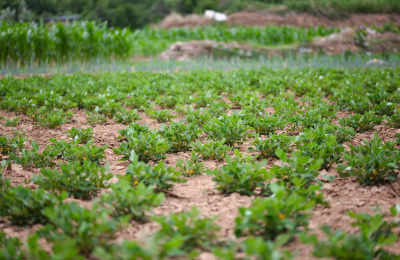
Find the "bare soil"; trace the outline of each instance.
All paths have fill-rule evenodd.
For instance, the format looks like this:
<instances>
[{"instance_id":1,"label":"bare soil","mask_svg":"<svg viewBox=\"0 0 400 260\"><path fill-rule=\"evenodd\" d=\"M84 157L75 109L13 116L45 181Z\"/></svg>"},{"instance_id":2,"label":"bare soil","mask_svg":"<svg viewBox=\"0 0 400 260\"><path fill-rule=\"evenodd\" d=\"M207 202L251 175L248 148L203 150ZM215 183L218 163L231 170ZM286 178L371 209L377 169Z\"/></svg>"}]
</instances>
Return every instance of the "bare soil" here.
<instances>
[{"instance_id":1,"label":"bare soil","mask_svg":"<svg viewBox=\"0 0 400 260\"><path fill-rule=\"evenodd\" d=\"M329 225L334 229L340 229L351 232L355 231L351 224L351 219L347 216L346 211L374 213L377 206L383 212L389 213L389 208L399 202L400 192L400 186L398 182L377 186L367 187L361 186L354 180L350 178L343 179L338 176L335 165L329 172L321 171L322 174L328 174L336 177L332 183L325 183L322 190L325 198L329 203L330 207L317 206L313 211L309 227L317 234L323 237L319 227ZM197 207L201 212L203 216L218 216L217 224L221 226L219 233L221 239L235 239L233 230L239 207L248 207L255 197L236 194L225 196L215 189L212 177L205 175L190 177L186 183L176 184L171 192L174 196L167 196L162 206L154 210L155 215L166 215L186 211L192 207ZM86 113L74 109L75 119L71 122L63 125L57 129L49 129L38 127L31 119L26 116L0 110L0 117L13 118L18 117L22 120L17 127L6 127L0 123L0 135L12 136L14 130L25 132L27 137L35 141L43 148L50 143L48 138L67 139L66 131L72 128L84 128L91 127L86 121ZM106 124L93 126L95 145L108 145L105 162L110 165L110 170L116 175L125 173L128 166L127 162L119 161L119 157L114 154L112 149L119 146L118 130L127 127L109 120ZM132 221L127 228L119 232L118 241L126 239L139 240L154 232L158 228L156 224L152 222L141 224ZM11 178L12 185L25 185L34 189L35 184L25 183L25 179L29 180L33 174L39 173L39 169L23 169L18 165L14 165L5 172L5 177ZM351 142L344 145L347 146L351 144L360 145L363 138L370 139L375 130L386 141L395 139L395 135L399 130L380 125L373 130L362 134L357 134ZM0 230L24 240L30 234L39 229L41 225L35 225L31 227L20 227L11 225L8 221L0 218ZM287 245L287 249L298 252L297 259L314 259L311 255L312 247L296 240ZM175 166L177 158L189 158L189 152L168 155L166 161L169 166ZM153 129L157 129L162 125L142 113L142 119L139 123L144 123ZM210 161L205 161L205 168L212 169L222 166L224 162ZM400 241L389 248L394 252L400 254ZM202 253L198 259L215 259L210 253ZM93 201L86 201L74 200L83 205L89 207ZM240 150L246 153L250 145L248 140ZM276 160L269 160L266 169L280 162ZM338 116L343 117L347 114L339 112Z\"/></svg>"},{"instance_id":2,"label":"bare soil","mask_svg":"<svg viewBox=\"0 0 400 260\"><path fill-rule=\"evenodd\" d=\"M283 25L299 27L314 27L317 25L322 25L328 27L338 27L342 28L347 27L367 27L376 26L380 27L391 22L396 25L400 25L400 15L396 14L353 14L344 19L330 19L326 17L318 16L306 13L302 13L288 12L283 15L261 10L260 12L240 12L229 14L226 23L231 26L258 26L263 27L269 25ZM211 25L213 24L213 20L199 15L194 15L182 16L178 14L171 14L164 19L158 26L159 27L168 29L175 27L191 27Z\"/></svg>"}]
</instances>

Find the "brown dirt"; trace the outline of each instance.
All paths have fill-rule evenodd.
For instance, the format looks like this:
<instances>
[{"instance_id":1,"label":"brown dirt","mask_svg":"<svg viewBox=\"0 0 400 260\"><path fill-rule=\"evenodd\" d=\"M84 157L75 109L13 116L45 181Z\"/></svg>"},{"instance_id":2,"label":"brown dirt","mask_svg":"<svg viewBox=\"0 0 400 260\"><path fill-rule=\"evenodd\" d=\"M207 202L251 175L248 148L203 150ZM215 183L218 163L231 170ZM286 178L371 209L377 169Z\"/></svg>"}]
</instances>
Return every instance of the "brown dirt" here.
<instances>
[{"instance_id":1,"label":"brown dirt","mask_svg":"<svg viewBox=\"0 0 400 260\"><path fill-rule=\"evenodd\" d=\"M342 28L346 27L375 26L382 26L389 23L393 23L396 25L400 25L400 15L396 14L354 14L344 19L330 19L326 17L318 16L306 13L302 13L288 12L282 15L266 11L261 11L259 12L239 12L228 15L227 24L231 26L259 26L261 27L269 25L283 25L299 27L313 27L317 25L322 25L328 27L338 27ZM168 29L175 27L191 27L211 25L213 24L213 20L199 15L194 15L182 16L178 14L171 14L165 18L158 26L159 27Z\"/></svg>"},{"instance_id":2,"label":"brown dirt","mask_svg":"<svg viewBox=\"0 0 400 260\"><path fill-rule=\"evenodd\" d=\"M328 55L339 54L349 51L353 53L357 53L367 51L373 53L377 53L390 52L395 53L400 51L400 34L390 32L380 33L366 27L367 36L365 40L366 46L361 46L355 41L357 30L350 28L344 28L341 32L332 34L325 37L318 37L314 38L312 43L302 46L297 45L287 46L283 48L259 47L255 47L249 44L227 43L209 40L182 42L173 43L169 48L159 55L159 58L163 60L173 60L184 61L200 57L210 57L217 53L230 52L236 55L240 53L244 54L252 52L261 53L269 57L276 56L281 56L288 53L297 53L303 51L316 54L323 52ZM374 65L384 65L383 61L374 59L368 62L365 66Z\"/></svg>"},{"instance_id":3,"label":"brown dirt","mask_svg":"<svg viewBox=\"0 0 400 260\"><path fill-rule=\"evenodd\" d=\"M229 15L226 23L229 25L259 26L276 25L287 25L299 27L313 27L317 25L320 25L328 27L339 27L341 28L351 26L349 27L372 26L382 26L388 23L393 23L400 26L400 15L394 14L352 14L348 19L334 20L323 17L319 17L305 13L298 13L290 12L283 15L260 12L255 13L253 12L239 12Z\"/></svg>"},{"instance_id":4,"label":"brown dirt","mask_svg":"<svg viewBox=\"0 0 400 260\"><path fill-rule=\"evenodd\" d=\"M165 29L169 29L175 27L191 27L202 26L211 25L213 22L213 20L199 15L193 14L186 16L182 16L176 13L172 13L172 14L164 18L158 26Z\"/></svg>"},{"instance_id":5,"label":"brown dirt","mask_svg":"<svg viewBox=\"0 0 400 260\"><path fill-rule=\"evenodd\" d=\"M388 212L389 208L399 202L400 183L396 183L370 187L360 186L355 180L339 178L334 166L329 172L321 171L321 173L331 175L336 177L333 182L323 184L324 197L330 204L329 208L318 206L313 211L309 226L317 234L322 236L319 228L324 225L329 225L334 229L342 229L353 233L354 229L350 224L351 220L345 212L350 211L374 213L377 206L384 212ZM235 194L226 197L216 190L211 176L205 175L192 177L185 183L175 185L171 193L176 196L167 196L162 206L153 209L156 215L166 215L179 212L186 211L192 207L197 207L201 212L203 216L218 216L217 223L221 228L218 234L221 239L235 239L233 232L235 218L238 214L238 207L248 207L255 197ZM5 111L0 111L0 116L11 118L18 117L22 119L17 127L6 127L0 122L0 134L12 136L12 130L25 131L27 137L37 142L41 147L50 143L48 138L66 139L67 135L66 131L74 127L85 128L91 126L86 123L86 114L81 111L74 110L75 120L56 129L39 128L29 117ZM117 138L119 129L124 129L125 125L117 124L110 120L105 124L93 126L96 145L108 145L105 162L109 164L112 172L116 175L125 173L129 163L118 161L119 157L113 154L112 149L119 145ZM154 232L158 227L155 223L151 222L143 224L132 222L127 228L119 232L118 241L125 239L141 239L145 236ZM13 185L24 184L24 179L30 179L32 175L38 173L39 169L23 169L18 165L12 165L11 169L5 173L6 177L10 178ZM40 224L27 228L10 225L8 221L0 218L0 229L10 235L23 239L40 228ZM293 251L297 250L298 254L297 259L314 259L311 255L312 247L295 240L284 248ZM374 129L385 141L394 139L399 129L393 129L381 124ZM169 166L174 166L179 158L188 159L190 152L169 155L166 161ZM142 123L148 124L152 129L157 129L162 125L142 114ZM358 134L350 144L360 144L363 137L369 139L374 131ZM212 169L222 166L224 162L205 161L206 169ZM279 160L268 160L267 169L276 164L281 164ZM400 242L389 248L394 252L400 253ZM216 259L211 255L205 252L198 259ZM247 153L250 141L245 142L240 150ZM92 201L84 201L74 200L84 206L90 207ZM345 117L347 113L338 113L338 117ZM26 184L33 188L34 184Z\"/></svg>"}]
</instances>

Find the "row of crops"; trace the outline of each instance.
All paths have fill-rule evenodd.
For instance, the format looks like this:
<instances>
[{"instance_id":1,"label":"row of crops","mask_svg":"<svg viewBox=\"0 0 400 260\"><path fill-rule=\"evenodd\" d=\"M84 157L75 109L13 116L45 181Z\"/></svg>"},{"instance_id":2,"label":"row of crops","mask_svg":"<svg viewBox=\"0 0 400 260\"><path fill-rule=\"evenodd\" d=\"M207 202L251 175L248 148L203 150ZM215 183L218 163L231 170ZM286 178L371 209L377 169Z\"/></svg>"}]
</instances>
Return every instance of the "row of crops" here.
<instances>
[{"instance_id":1,"label":"row of crops","mask_svg":"<svg viewBox=\"0 0 400 260\"><path fill-rule=\"evenodd\" d=\"M296 254L283 248L296 240L311 245L314 257L341 259L399 259L390 246L399 243L399 205L371 214L348 212L355 232L347 232L323 226L321 236L308 225L315 207L330 207L324 196L323 183L333 181L332 169L339 172L338 178L348 182L350 177L368 188L390 184L397 179L400 162L400 134L384 141L375 132L378 127L388 127L394 132L400 128L400 69L337 70L333 69L277 70L260 69L225 72L196 71L185 73L120 73L61 75L20 79L9 77L0 80L0 109L27 116L40 127L58 129L62 124L73 123L76 109L87 112L86 122L94 127L72 128L65 133L66 139L50 138L47 147L41 147L22 133L0 137L1 167L18 164L27 169L39 169L28 182L34 183L36 188L11 185L8 179L0 175L0 216L15 226L36 226L25 243L0 231L0 258L37 259L166 259L177 258L192 259L204 251L221 259L292 259ZM227 196L235 193L257 197L250 206L240 208L233 229L235 240L218 237L219 228L214 217L203 217L197 208L166 216L155 215L152 209L161 205L171 194L173 187L200 174L212 175L216 190ZM98 146L92 129L105 122L125 124L126 128L120 130L113 153L129 163L125 175L117 175L117 182L109 180L114 176L104 165L106 146ZM115 239L128 225L141 225L149 221L155 221L161 227L142 241ZM189 153L189 158L167 167L166 158L179 153ZM359 133L370 136L362 144L345 146ZM155 130L139 121L145 116L162 123ZM225 162L219 168L207 169L205 161ZM52 245L46 251L39 242L40 237ZM239 151L244 142L251 142L246 154ZM267 159L282 161L267 168ZM85 201L86 207L65 198ZM7 125L18 125L19 121L7 120ZM338 111L345 113L345 117L337 118ZM268 113L265 108L273 108L274 113Z\"/></svg>"},{"instance_id":2,"label":"row of crops","mask_svg":"<svg viewBox=\"0 0 400 260\"><path fill-rule=\"evenodd\" d=\"M325 36L338 30L318 26L314 28L304 28L268 26L264 28L230 27L210 27L189 29L185 28L176 28L171 30L147 28L142 30L132 31L128 29L112 29L103 24L97 24L93 22L77 22L70 25L59 24L43 25L32 23L11 25L6 23L0 24L0 61L2 65L11 61L18 62L22 64L72 60L87 60L99 58L106 58L125 59L137 55L155 55L165 50L171 44L177 41L202 40L206 39L227 42L234 41L244 43L249 43L260 46L291 44L309 40L316 36Z\"/></svg>"}]
</instances>

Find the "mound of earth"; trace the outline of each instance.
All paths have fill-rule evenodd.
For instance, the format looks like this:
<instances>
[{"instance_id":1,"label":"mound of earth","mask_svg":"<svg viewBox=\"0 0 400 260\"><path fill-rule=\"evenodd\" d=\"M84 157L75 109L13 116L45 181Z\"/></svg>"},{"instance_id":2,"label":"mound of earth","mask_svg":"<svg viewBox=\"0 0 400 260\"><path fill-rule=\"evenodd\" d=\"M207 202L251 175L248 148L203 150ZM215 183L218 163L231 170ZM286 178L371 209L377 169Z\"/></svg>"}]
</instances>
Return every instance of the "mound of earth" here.
<instances>
[{"instance_id":1,"label":"mound of earth","mask_svg":"<svg viewBox=\"0 0 400 260\"><path fill-rule=\"evenodd\" d=\"M269 25L283 25L299 27L313 27L317 25L322 25L328 27L338 27L342 28L349 27L358 27L363 26L367 27L376 26L380 27L391 22L397 26L400 26L400 15L396 14L352 14L348 19L335 20L306 13L287 12L286 14L282 15L266 11L264 12L240 12L230 14L227 19L226 24L233 26L259 26L261 27ZM158 26L162 28L185 27L191 27L211 25L213 24L213 20L199 15L191 14L193 15L183 16L175 13L166 17Z\"/></svg>"},{"instance_id":2,"label":"mound of earth","mask_svg":"<svg viewBox=\"0 0 400 260\"><path fill-rule=\"evenodd\" d=\"M340 20L335 20L324 17L316 16L306 13L299 13L289 12L284 15L275 14L259 12L260 13L248 12L239 12L229 15L226 23L229 25L241 26L239 25L248 26L256 26L279 25L287 25L299 27L313 27L317 25L322 25L328 27L355 27L364 26L368 27L375 26L382 26L389 23L393 23L396 25L400 25L400 15L396 14L352 14L349 18Z\"/></svg>"},{"instance_id":3,"label":"mound of earth","mask_svg":"<svg viewBox=\"0 0 400 260\"><path fill-rule=\"evenodd\" d=\"M358 30L347 28L338 33L332 34L325 37L316 37L309 46L314 52L320 52L322 51L329 55L336 54L340 54L346 51L350 51L354 53L357 53L361 51L367 51L372 53L393 52L400 52L400 35L392 32L378 33L377 31L367 28L364 30L365 34L363 37Z\"/></svg>"},{"instance_id":4,"label":"mound of earth","mask_svg":"<svg viewBox=\"0 0 400 260\"><path fill-rule=\"evenodd\" d=\"M159 27L167 29L175 27L191 27L202 26L211 25L213 22L213 20L204 16L193 14L187 16L183 16L179 14L175 13L172 14L164 18L159 25Z\"/></svg>"},{"instance_id":5,"label":"mound of earth","mask_svg":"<svg viewBox=\"0 0 400 260\"><path fill-rule=\"evenodd\" d=\"M235 43L225 43L216 41L208 40L202 41L177 42L171 45L170 48L163 52L159 57L164 60L177 60L181 61L188 60L195 57L209 56L217 50L230 50L234 49L243 51L244 52L251 51L252 47L248 45Z\"/></svg>"},{"instance_id":6,"label":"mound of earth","mask_svg":"<svg viewBox=\"0 0 400 260\"><path fill-rule=\"evenodd\" d=\"M380 33L374 30L367 28L363 30L364 34L359 31L352 28L344 28L341 32L329 35L325 37L318 37L314 38L313 42L302 46L298 45L289 46L285 46L281 48L255 47L249 44L231 43L227 43L209 40L182 42L177 42L171 45L167 50L160 54L159 58L163 60L175 60L182 61L189 60L193 58L223 55L229 55L251 57L255 53L261 54L269 57L279 55L283 55L289 53L297 53L306 51L309 53L325 53L328 55L340 54L347 52L358 53L362 51L373 53L393 52L395 53L400 51L400 34L390 32Z\"/></svg>"}]
</instances>

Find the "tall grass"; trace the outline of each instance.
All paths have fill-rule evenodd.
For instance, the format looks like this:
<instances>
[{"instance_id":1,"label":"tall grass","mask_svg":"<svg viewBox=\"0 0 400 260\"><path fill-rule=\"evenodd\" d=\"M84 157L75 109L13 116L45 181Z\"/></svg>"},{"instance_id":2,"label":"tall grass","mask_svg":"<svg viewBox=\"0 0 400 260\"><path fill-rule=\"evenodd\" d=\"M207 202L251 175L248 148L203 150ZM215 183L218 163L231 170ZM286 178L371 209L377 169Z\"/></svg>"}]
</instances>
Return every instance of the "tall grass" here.
<instances>
[{"instance_id":1,"label":"tall grass","mask_svg":"<svg viewBox=\"0 0 400 260\"><path fill-rule=\"evenodd\" d=\"M176 28L171 30L147 28L142 30L132 31L128 29L109 28L104 24L97 24L93 22L75 22L70 25L54 24L49 26L32 23L10 25L5 23L0 24L0 64L18 63L21 67L27 64L37 63L66 62L73 60L87 61L93 59L127 59L135 55L143 56L156 55L167 49L169 45L177 41L204 40L214 40L228 43L233 41L261 46L266 46L297 43L311 39L316 36L325 36L338 30L336 29L328 29L324 27L304 28L268 26L264 28L258 28L236 27L232 28L223 26L188 29L189 28Z\"/></svg>"}]
</instances>

